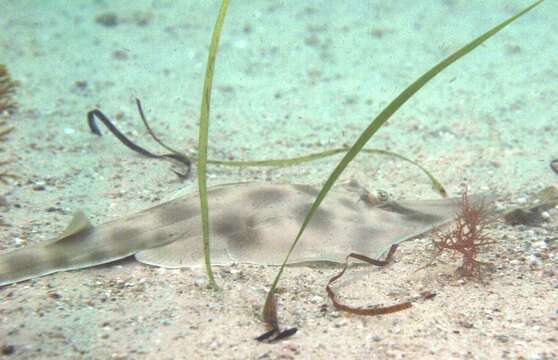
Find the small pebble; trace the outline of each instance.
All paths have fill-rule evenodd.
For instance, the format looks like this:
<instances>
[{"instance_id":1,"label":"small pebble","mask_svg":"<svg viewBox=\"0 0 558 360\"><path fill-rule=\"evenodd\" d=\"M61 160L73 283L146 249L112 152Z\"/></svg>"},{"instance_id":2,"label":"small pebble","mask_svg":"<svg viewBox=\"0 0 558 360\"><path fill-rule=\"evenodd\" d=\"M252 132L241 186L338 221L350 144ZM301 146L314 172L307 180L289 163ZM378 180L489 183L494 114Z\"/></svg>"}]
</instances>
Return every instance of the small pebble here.
<instances>
[{"instance_id":1,"label":"small pebble","mask_svg":"<svg viewBox=\"0 0 558 360\"><path fill-rule=\"evenodd\" d=\"M528 262L531 267L536 268L541 268L543 267L543 263L540 258L533 254L532 254L528 256Z\"/></svg>"},{"instance_id":2,"label":"small pebble","mask_svg":"<svg viewBox=\"0 0 558 360\"><path fill-rule=\"evenodd\" d=\"M538 241L532 244L533 248L537 249L538 250L543 250L547 248L547 245L545 241Z\"/></svg>"},{"instance_id":3,"label":"small pebble","mask_svg":"<svg viewBox=\"0 0 558 360\"><path fill-rule=\"evenodd\" d=\"M333 327L340 328L344 326L348 324L347 320L343 319L333 325L335 326Z\"/></svg>"},{"instance_id":4,"label":"small pebble","mask_svg":"<svg viewBox=\"0 0 558 360\"><path fill-rule=\"evenodd\" d=\"M48 297L52 299L55 299L56 300L61 298L62 296L58 293L54 292L50 292L49 294L48 292Z\"/></svg>"},{"instance_id":5,"label":"small pebble","mask_svg":"<svg viewBox=\"0 0 558 360\"><path fill-rule=\"evenodd\" d=\"M531 360L546 360L550 358L545 355L541 354L537 354L537 355L532 356L528 359Z\"/></svg>"},{"instance_id":6,"label":"small pebble","mask_svg":"<svg viewBox=\"0 0 558 360\"><path fill-rule=\"evenodd\" d=\"M213 341L210 345L211 350L215 351L216 350L219 348L219 343L217 341Z\"/></svg>"},{"instance_id":7,"label":"small pebble","mask_svg":"<svg viewBox=\"0 0 558 360\"><path fill-rule=\"evenodd\" d=\"M199 277L194 280L194 285L197 287L205 287L206 283L205 278Z\"/></svg>"},{"instance_id":8,"label":"small pebble","mask_svg":"<svg viewBox=\"0 0 558 360\"><path fill-rule=\"evenodd\" d=\"M118 25L118 18L116 14L108 12L109 13L105 13L97 15L95 19L95 22L106 27L113 27Z\"/></svg>"},{"instance_id":9,"label":"small pebble","mask_svg":"<svg viewBox=\"0 0 558 360\"><path fill-rule=\"evenodd\" d=\"M8 206L8 202L6 198L5 197L0 195L0 206L6 207Z\"/></svg>"},{"instance_id":10,"label":"small pebble","mask_svg":"<svg viewBox=\"0 0 558 360\"><path fill-rule=\"evenodd\" d=\"M466 321L459 321L459 325L460 325L465 328L469 329L474 327L475 326L471 323Z\"/></svg>"},{"instance_id":11,"label":"small pebble","mask_svg":"<svg viewBox=\"0 0 558 360\"><path fill-rule=\"evenodd\" d=\"M499 341L503 343L505 343L509 342L509 337L505 335L496 335L495 338Z\"/></svg>"},{"instance_id":12,"label":"small pebble","mask_svg":"<svg viewBox=\"0 0 558 360\"><path fill-rule=\"evenodd\" d=\"M5 355L10 355L15 353L15 346L13 345L8 345L4 344L6 345L2 345L0 350L0 354Z\"/></svg>"},{"instance_id":13,"label":"small pebble","mask_svg":"<svg viewBox=\"0 0 558 360\"><path fill-rule=\"evenodd\" d=\"M74 84L75 88L79 90L85 90L88 86L88 85L87 81L81 80L77 80Z\"/></svg>"},{"instance_id":14,"label":"small pebble","mask_svg":"<svg viewBox=\"0 0 558 360\"><path fill-rule=\"evenodd\" d=\"M314 295L310 300L312 303L316 304L321 303L323 302L323 298L322 297L318 295Z\"/></svg>"},{"instance_id":15,"label":"small pebble","mask_svg":"<svg viewBox=\"0 0 558 360\"><path fill-rule=\"evenodd\" d=\"M128 55L125 51L121 50L116 50L112 53L112 57L117 60L126 60L128 59Z\"/></svg>"}]
</instances>

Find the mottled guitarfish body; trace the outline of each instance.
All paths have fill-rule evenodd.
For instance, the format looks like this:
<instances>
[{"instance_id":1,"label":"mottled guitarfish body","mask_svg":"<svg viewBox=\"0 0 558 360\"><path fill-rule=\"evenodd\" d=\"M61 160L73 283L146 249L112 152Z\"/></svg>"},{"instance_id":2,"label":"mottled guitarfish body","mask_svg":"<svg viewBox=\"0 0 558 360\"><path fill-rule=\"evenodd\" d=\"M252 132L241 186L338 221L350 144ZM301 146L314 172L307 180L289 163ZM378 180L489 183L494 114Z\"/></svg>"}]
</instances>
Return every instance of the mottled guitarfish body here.
<instances>
[{"instance_id":1,"label":"mottled guitarfish body","mask_svg":"<svg viewBox=\"0 0 558 360\"><path fill-rule=\"evenodd\" d=\"M77 213L67 228L57 239L0 254L0 286L61 271L79 269L110 262L133 255L140 261L152 265L172 268L202 265L203 255L198 194L194 193L98 226L91 225L82 213ZM210 215L210 235L213 264L225 265L236 262L280 265L284 258L318 192L314 187L303 185L256 183L238 183L213 187L208 192ZM390 201L372 205L361 200L358 193L337 189L330 193L318 210L291 256L290 263L325 261L342 262L347 254L355 252L376 258L392 245L414 237L450 220L459 208L459 201L452 199L417 201Z\"/></svg>"}]
</instances>

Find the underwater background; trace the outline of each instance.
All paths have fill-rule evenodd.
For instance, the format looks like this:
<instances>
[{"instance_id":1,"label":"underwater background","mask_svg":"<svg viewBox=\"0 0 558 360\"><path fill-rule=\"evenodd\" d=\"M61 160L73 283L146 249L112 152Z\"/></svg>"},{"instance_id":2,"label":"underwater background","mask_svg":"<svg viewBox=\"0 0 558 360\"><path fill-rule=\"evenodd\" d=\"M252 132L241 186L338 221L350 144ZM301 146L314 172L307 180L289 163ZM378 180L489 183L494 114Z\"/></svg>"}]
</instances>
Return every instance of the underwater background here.
<instances>
[{"instance_id":1,"label":"underwater background","mask_svg":"<svg viewBox=\"0 0 558 360\"><path fill-rule=\"evenodd\" d=\"M1 143L3 159L14 161L0 169L18 176L2 185L0 251L52 239L63 230L73 210L82 209L95 224L143 209L183 191L197 191L195 162L190 179L182 180L172 170L182 170L169 162L146 158L129 151L101 126L102 138L91 134L87 125L86 112L100 108L126 136L157 153L164 151L146 134L134 102L139 98L151 126L163 141L189 154L196 153L200 102L209 42L220 2L216 1L0 1L0 62L19 85L13 99L17 107L3 112L0 118L15 129ZM486 286L448 285L442 303L421 305L419 311L379 319L324 315L318 308L327 302L322 286L332 269L290 268L282 286L288 290L291 309L284 316L304 330L286 344L271 347L253 342L259 330L258 312L275 270L246 264L216 271L225 292L216 297L204 287L204 269L163 270L129 262L41 279L0 290L0 346L14 346L14 352L0 355L19 359L128 358L313 358L326 355L342 358L391 358L413 353L428 358L524 356L528 358L555 358L558 338L556 326L557 275L544 272L557 260L553 251L538 269L518 280L532 266L527 260ZM293 157L351 145L366 126L404 88L438 62L480 34L529 5L530 1L307 1L232 1L229 7L216 60L210 116L209 159L250 160ZM547 0L436 77L403 106L366 146L393 151L419 162L443 183L450 195L457 196L466 185L471 193L495 194L502 204L524 205L530 195L557 183L558 176L548 165L558 157L558 37L555 28L558 4ZM436 198L427 177L411 164L389 157L360 154L341 177L341 182L355 179L368 189L383 189L396 198ZM322 185L341 155L293 167L272 168L208 166L209 185L245 181L263 181ZM498 238L515 240L519 248L556 236L556 218L544 229L495 228ZM424 259L425 241L402 251L409 256L422 256L420 261L402 264L398 271L411 273ZM345 288L357 301L368 298L366 290ZM471 301L462 310L447 305L465 298ZM397 288L388 277L378 283ZM379 273L361 274L373 280Z\"/></svg>"}]
</instances>

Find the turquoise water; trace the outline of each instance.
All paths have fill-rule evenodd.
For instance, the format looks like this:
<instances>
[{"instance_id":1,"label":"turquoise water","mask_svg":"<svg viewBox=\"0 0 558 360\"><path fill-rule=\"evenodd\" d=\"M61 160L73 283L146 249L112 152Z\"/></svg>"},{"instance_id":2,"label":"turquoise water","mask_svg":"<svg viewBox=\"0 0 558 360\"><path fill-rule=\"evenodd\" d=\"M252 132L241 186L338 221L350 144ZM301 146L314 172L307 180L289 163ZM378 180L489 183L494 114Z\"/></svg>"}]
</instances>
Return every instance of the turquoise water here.
<instances>
[{"instance_id":1,"label":"turquoise water","mask_svg":"<svg viewBox=\"0 0 558 360\"><path fill-rule=\"evenodd\" d=\"M190 179L182 180L171 170L183 170L171 162L145 158L124 147L101 126L102 137L93 136L87 127L86 112L101 109L125 135L154 152L167 152L149 138L136 111L135 98L141 99L146 116L159 137L181 151L195 154L201 93L210 36L219 5L218 1L2 1L0 13L0 60L19 83L17 112L1 115L15 127L1 154L16 161L7 168L21 178L2 187L8 205L0 215L11 227L1 227L0 251L44 241L60 234L74 209L83 209L95 224L150 206L181 191L191 192L197 188L195 162ZM210 159L249 160L292 157L351 145L366 126L401 91L424 72L475 37L522 9L528 1L346 1L232 1L226 18L216 63L210 118L209 153ZM443 72L403 106L369 143L367 147L391 150L417 161L435 175L454 196L467 186L470 192L495 193L501 201L521 202L526 195L555 184L557 178L548 165L557 157L557 67L556 2L547 1ZM203 324L210 295L193 292L185 312L173 289L191 288L205 277L202 269L169 274L125 263L119 266L62 274L15 288L0 306L0 337L16 345L16 358L107 358L126 350L132 358L157 358L165 345L170 359L185 354L209 357L214 339L230 335L227 318L235 315L226 306L216 318L217 330ZM421 171L393 158L360 155L341 176L340 183L354 179L369 189L382 189L397 198L438 198ZM234 168L210 165L208 169L209 185L245 181L262 181L321 185L336 164L340 156L293 168ZM191 339L196 328L179 335L159 326L161 317L177 326L185 321L163 316L168 309L201 325L205 338L194 343L192 353L168 339L176 337ZM261 272L247 285L248 303L263 302L263 291L276 271L248 268L245 273ZM147 278L146 298L126 292L113 303L106 291L121 294L123 268L136 285ZM227 298L227 306L240 307L238 325L244 339L256 335L250 306L241 307ZM102 336L107 321L123 330L113 338ZM350 345L321 339L331 353ZM154 342L139 318L143 316L151 320L149 329L157 328ZM63 294L59 303L45 302L53 291ZM240 349L237 358L257 357L258 353ZM245 294L233 282L230 291L241 297ZM242 342L233 334L232 348ZM15 330L13 324L24 324L25 330ZM145 307L158 316L150 319ZM311 321L302 327L311 333ZM234 276L219 272L220 279ZM103 308L99 312L87 300Z\"/></svg>"}]
</instances>

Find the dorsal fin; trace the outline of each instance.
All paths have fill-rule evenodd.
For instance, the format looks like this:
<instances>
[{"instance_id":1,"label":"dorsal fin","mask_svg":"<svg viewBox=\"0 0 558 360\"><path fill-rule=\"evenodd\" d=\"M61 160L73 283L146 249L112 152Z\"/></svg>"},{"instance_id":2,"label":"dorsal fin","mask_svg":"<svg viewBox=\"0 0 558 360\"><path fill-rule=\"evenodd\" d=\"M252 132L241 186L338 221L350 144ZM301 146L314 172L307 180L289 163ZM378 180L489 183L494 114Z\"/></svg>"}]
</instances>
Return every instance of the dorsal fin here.
<instances>
[{"instance_id":1,"label":"dorsal fin","mask_svg":"<svg viewBox=\"0 0 558 360\"><path fill-rule=\"evenodd\" d=\"M93 227L93 226L88 219L84 212L78 209L74 214L70 222L65 229L54 241L56 241L69 236L76 234L85 230Z\"/></svg>"}]
</instances>

